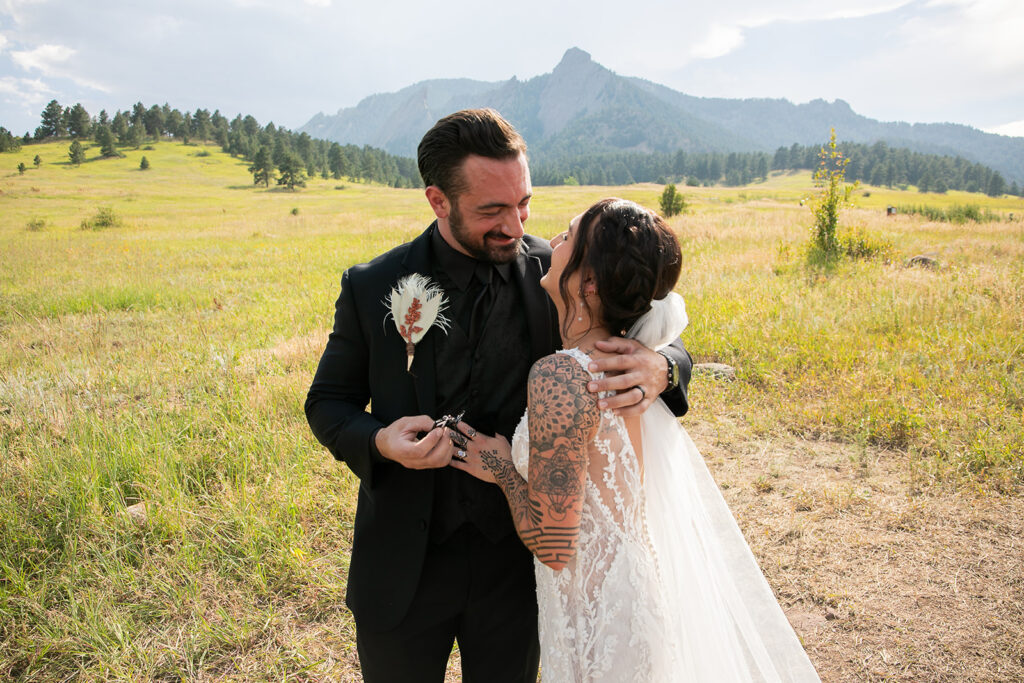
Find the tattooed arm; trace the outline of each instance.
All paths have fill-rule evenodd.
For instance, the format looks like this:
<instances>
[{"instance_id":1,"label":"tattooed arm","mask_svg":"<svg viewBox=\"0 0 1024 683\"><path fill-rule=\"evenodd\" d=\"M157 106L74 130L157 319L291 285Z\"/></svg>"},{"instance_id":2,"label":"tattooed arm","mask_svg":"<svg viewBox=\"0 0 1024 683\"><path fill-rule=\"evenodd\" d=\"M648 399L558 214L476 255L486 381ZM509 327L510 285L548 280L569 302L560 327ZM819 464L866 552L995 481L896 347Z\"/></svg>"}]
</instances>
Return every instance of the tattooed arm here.
<instances>
[{"instance_id":1,"label":"tattooed arm","mask_svg":"<svg viewBox=\"0 0 1024 683\"><path fill-rule=\"evenodd\" d=\"M517 532L527 548L545 564L557 570L563 568L576 553L587 466L587 448L598 426L600 415L594 395L588 392L586 386L590 376L574 359L562 354L554 354L538 360L531 369L528 386L530 449L528 481L523 479L513 465L508 443L504 438L475 437L469 446L467 463L452 461L452 466L498 484L508 500Z\"/></svg>"}]
</instances>

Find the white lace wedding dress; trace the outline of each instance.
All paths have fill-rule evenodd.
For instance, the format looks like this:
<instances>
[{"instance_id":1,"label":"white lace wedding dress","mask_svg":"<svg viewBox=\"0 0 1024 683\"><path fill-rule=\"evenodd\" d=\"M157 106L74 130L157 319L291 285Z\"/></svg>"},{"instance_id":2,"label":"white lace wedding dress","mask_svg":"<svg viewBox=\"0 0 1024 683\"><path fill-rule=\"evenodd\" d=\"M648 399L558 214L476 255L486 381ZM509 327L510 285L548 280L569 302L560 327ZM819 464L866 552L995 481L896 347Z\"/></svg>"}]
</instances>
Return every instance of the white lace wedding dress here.
<instances>
[{"instance_id":1,"label":"white lace wedding dress","mask_svg":"<svg viewBox=\"0 0 1024 683\"><path fill-rule=\"evenodd\" d=\"M564 570L556 571L535 560L543 679L549 683L593 681L621 682L704 681L818 681L817 675L779 607L693 443L661 400L645 413L643 420L643 463L639 461L622 418L605 412L590 450L577 553ZM513 435L512 459L522 477L528 478L529 428L525 414ZM587 368L590 358L578 349L562 351Z\"/></svg>"}]
</instances>

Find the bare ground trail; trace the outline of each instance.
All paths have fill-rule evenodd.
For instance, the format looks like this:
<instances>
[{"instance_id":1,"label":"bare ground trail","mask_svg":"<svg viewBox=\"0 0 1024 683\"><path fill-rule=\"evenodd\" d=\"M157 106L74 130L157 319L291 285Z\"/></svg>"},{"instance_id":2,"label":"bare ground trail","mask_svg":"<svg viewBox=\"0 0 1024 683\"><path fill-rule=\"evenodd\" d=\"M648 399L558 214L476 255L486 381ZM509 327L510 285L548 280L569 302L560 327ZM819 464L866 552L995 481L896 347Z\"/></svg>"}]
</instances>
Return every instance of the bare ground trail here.
<instances>
[{"instance_id":1,"label":"bare ground trail","mask_svg":"<svg viewBox=\"0 0 1024 683\"><path fill-rule=\"evenodd\" d=\"M736 440L734 425L708 422L688 425L788 616L824 681L1024 681L1024 498L983 491L921 489L906 455L858 446L792 438Z\"/></svg>"}]
</instances>

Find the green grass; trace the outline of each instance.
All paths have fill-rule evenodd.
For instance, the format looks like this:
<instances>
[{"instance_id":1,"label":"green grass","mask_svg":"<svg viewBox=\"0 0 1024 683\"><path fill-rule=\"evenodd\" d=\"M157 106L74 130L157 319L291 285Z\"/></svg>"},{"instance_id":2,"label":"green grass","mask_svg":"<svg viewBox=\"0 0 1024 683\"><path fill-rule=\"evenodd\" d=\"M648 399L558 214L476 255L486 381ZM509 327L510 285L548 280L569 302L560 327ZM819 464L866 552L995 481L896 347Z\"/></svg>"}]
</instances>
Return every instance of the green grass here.
<instances>
[{"instance_id":1,"label":"green grass","mask_svg":"<svg viewBox=\"0 0 1024 683\"><path fill-rule=\"evenodd\" d=\"M76 168L67 163L67 143L32 145L0 161L0 322L0 677L18 680L339 679L352 674L353 631L342 601L357 483L311 437L300 407L327 334L342 270L416 235L433 218L421 192L315 178L299 192L254 187L244 162L204 147L165 142L105 161L87 144L87 162ZM724 361L737 367L737 382L693 381L691 421L734 419L762 437L784 433L882 446L904 453L916 487L977 485L1012 493L1024 482L1024 205L1017 199L924 195L874 188L841 218L843 228L892 247L891 258L848 259L828 278L804 269L800 253L809 236L811 212L799 202L813 190L809 174L784 174L745 188L681 188L690 211L669 221L682 239L685 263L678 290L686 297L692 323L683 337L698 361ZM614 193L656 208L662 186L537 188L529 226L532 233L551 237L594 200ZM957 226L910 216L885 217L884 206L904 202L975 204L1018 220ZM105 207L121 222L94 231L80 228ZM940 269L906 268L907 257L934 253ZM141 502L146 521L132 521L125 509ZM152 163L148 172L137 169L142 154Z\"/></svg>"}]
</instances>

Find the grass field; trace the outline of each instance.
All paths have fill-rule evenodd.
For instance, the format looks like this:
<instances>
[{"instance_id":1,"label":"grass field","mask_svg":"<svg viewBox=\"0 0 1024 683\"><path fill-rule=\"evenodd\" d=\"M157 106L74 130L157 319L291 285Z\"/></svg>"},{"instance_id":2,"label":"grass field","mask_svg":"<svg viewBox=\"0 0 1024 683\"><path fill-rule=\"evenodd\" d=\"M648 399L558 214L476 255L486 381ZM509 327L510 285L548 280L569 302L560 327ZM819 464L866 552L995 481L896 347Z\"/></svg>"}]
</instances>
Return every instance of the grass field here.
<instances>
[{"instance_id":1,"label":"grass field","mask_svg":"<svg viewBox=\"0 0 1024 683\"><path fill-rule=\"evenodd\" d=\"M0 678L15 680L357 680L352 626L343 598L357 481L311 437L300 408L328 332L342 270L417 235L432 217L421 193L318 178L298 192L253 187L245 163L211 148L166 142L113 159L68 165L66 143L29 146L0 156L0 363ZM687 426L703 450L777 593L825 680L1020 680L1024 675L1024 587L1020 545L1024 508L1024 200L952 193L944 196L864 187L842 223L893 243L891 260L847 260L828 276L805 268L802 255L812 216L799 202L812 191L809 174L791 174L743 188L682 188L691 210L669 221L683 242L684 268L680 286L693 321L683 337L697 362L719 361L736 367L736 382L695 375ZM536 188L529 231L550 237L590 202L613 193L656 208L660 185ZM976 203L1004 220L956 225L885 214L886 205L950 205ZM102 209L111 209L120 223L99 230L81 228ZM937 259L937 269L906 267L906 260L921 253Z\"/></svg>"}]
</instances>

